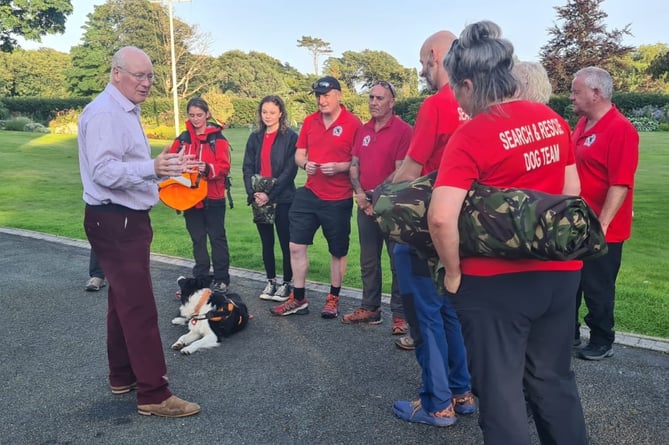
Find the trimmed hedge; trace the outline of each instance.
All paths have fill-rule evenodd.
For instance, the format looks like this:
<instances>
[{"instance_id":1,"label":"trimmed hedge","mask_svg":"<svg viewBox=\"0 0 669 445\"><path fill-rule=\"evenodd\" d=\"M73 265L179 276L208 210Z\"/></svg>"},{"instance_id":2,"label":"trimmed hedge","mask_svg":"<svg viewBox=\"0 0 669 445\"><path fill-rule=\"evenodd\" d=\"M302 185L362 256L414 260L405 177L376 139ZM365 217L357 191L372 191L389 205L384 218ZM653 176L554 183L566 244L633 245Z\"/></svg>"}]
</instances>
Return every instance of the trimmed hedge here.
<instances>
[{"instance_id":1,"label":"trimmed hedge","mask_svg":"<svg viewBox=\"0 0 669 445\"><path fill-rule=\"evenodd\" d=\"M2 97L0 101L0 115L19 116L26 116L34 121L47 125L60 113L69 110L81 111L93 98L78 97L68 98ZM629 116L636 110L646 107L664 108L669 110L669 95L637 93L615 93L612 100L622 112ZM142 118L145 123L156 127L167 124L172 120L173 102L170 98L150 98L142 104ZM259 99L254 99L233 97L232 102L234 109L234 113L227 124L231 126L244 127L254 124ZM416 113L426 96L401 99L397 101L395 107L395 113L412 126L415 122ZM548 105L572 124L576 121L568 95L553 95L550 100ZM290 102L291 98L286 98L286 103Z\"/></svg>"}]
</instances>

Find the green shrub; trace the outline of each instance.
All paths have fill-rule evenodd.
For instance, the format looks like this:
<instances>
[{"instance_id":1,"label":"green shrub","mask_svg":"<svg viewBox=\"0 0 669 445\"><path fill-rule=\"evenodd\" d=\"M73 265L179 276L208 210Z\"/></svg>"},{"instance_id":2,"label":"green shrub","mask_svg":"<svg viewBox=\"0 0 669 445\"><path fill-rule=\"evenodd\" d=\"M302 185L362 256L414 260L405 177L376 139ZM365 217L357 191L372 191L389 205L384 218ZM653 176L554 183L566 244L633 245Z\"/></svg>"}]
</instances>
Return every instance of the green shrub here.
<instances>
[{"instance_id":1,"label":"green shrub","mask_svg":"<svg viewBox=\"0 0 669 445\"><path fill-rule=\"evenodd\" d=\"M31 122L27 124L26 124L23 131L29 132L42 133L50 133L50 129L41 124L35 122Z\"/></svg>"},{"instance_id":2,"label":"green shrub","mask_svg":"<svg viewBox=\"0 0 669 445\"><path fill-rule=\"evenodd\" d=\"M628 118L635 127L639 132L649 132L658 130L660 125L657 121L652 118L644 116L632 116Z\"/></svg>"},{"instance_id":3,"label":"green shrub","mask_svg":"<svg viewBox=\"0 0 669 445\"><path fill-rule=\"evenodd\" d=\"M3 129L9 131L25 131L26 125L33 123L30 118L24 117L18 117L4 121Z\"/></svg>"}]
</instances>

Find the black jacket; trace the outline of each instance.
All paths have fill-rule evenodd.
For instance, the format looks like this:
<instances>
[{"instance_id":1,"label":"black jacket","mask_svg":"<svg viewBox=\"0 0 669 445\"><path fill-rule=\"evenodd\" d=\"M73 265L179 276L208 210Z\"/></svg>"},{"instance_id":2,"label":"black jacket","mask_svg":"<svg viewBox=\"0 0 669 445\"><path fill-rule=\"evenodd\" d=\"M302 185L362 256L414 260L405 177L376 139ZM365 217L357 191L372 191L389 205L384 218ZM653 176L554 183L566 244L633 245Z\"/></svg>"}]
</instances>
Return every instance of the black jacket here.
<instances>
[{"instance_id":1,"label":"black jacket","mask_svg":"<svg viewBox=\"0 0 669 445\"><path fill-rule=\"evenodd\" d=\"M276 178L277 182L269 194L270 201L279 204L292 202L295 191L295 179L298 167L295 162L296 143L298 136L292 129L288 128L285 133L278 132L270 153L272 177ZM260 173L261 150L264 132L255 131L249 136L246 147L242 169L244 183L247 194L247 204L251 204L253 200L253 191L251 181L252 175Z\"/></svg>"}]
</instances>

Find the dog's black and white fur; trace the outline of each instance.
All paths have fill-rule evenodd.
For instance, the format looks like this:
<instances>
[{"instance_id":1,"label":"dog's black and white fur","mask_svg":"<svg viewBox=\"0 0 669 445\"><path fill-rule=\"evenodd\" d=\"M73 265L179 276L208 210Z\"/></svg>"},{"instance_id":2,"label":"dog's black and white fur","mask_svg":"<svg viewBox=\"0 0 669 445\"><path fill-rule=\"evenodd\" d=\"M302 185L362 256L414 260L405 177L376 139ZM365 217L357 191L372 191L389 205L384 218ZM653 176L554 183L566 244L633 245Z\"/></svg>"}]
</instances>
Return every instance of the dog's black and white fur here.
<instances>
[{"instance_id":1,"label":"dog's black and white fur","mask_svg":"<svg viewBox=\"0 0 669 445\"><path fill-rule=\"evenodd\" d=\"M181 291L181 297L180 316L173 319L171 324L180 325L188 324L189 332L181 337L172 345L172 349L178 350L183 354L191 354L200 349L212 348L218 345L222 337L227 337L244 328L248 322L249 318L248 310L238 294L232 293L225 294L217 292L211 292L206 302L197 307L204 294L211 291L207 288L211 282L210 278L205 277L191 278L179 277L177 282Z\"/></svg>"}]
</instances>

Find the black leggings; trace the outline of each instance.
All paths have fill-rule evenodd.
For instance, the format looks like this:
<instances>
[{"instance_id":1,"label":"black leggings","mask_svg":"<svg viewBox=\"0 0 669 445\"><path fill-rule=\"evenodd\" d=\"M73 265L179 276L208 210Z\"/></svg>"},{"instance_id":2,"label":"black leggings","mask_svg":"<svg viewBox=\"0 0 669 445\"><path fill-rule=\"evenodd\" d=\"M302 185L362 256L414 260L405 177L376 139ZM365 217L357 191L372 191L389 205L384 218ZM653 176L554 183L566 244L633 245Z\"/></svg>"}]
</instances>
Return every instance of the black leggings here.
<instances>
[{"instance_id":1,"label":"black leggings","mask_svg":"<svg viewBox=\"0 0 669 445\"><path fill-rule=\"evenodd\" d=\"M256 224L257 229L260 236L262 248L262 256L267 278L270 279L276 278L276 263L274 251L274 246L275 240L274 233L275 227L282 253L283 279L286 283L292 281L292 271L290 259L289 240L289 222L288 213L291 205L290 202L276 205L275 224Z\"/></svg>"}]
</instances>

